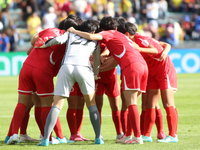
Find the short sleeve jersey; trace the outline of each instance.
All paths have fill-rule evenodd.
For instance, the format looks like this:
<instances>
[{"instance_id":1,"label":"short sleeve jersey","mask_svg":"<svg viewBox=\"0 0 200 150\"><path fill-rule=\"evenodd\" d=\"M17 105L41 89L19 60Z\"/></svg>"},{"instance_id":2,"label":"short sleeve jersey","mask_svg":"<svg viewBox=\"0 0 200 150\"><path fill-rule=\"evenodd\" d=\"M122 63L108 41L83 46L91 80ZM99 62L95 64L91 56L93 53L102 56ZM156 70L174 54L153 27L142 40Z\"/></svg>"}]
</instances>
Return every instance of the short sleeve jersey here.
<instances>
[{"instance_id":1,"label":"short sleeve jersey","mask_svg":"<svg viewBox=\"0 0 200 150\"><path fill-rule=\"evenodd\" d=\"M103 31L99 33L103 38L103 43L104 41L111 54L116 60L118 63L122 71L126 66L127 66L132 63L136 62L140 62L144 64L146 64L146 63L139 51L132 46L133 43L128 37L121 33L115 30L109 30L107 31Z\"/></svg>"},{"instance_id":2,"label":"short sleeve jersey","mask_svg":"<svg viewBox=\"0 0 200 150\"><path fill-rule=\"evenodd\" d=\"M44 48L46 49L38 48L34 48L31 52L27 58L24 63L37 68L51 74L55 76L57 74L59 66L65 52L65 44L61 45L57 45L50 47ZM47 39L47 40L63 34L66 31L55 28L49 28L44 30L39 33L39 37L43 39Z\"/></svg>"},{"instance_id":3,"label":"short sleeve jersey","mask_svg":"<svg viewBox=\"0 0 200 150\"><path fill-rule=\"evenodd\" d=\"M151 54L141 53L147 63L149 71L149 75L153 76L159 74L163 72L161 71L166 71L172 67L174 66L173 63L169 57L169 54L164 61L159 61L159 59L164 49L163 48L159 43L160 42L156 40L147 36L143 35L137 32L134 38L136 43L141 47L146 48L150 45L154 46L158 51L158 54Z\"/></svg>"}]
</instances>

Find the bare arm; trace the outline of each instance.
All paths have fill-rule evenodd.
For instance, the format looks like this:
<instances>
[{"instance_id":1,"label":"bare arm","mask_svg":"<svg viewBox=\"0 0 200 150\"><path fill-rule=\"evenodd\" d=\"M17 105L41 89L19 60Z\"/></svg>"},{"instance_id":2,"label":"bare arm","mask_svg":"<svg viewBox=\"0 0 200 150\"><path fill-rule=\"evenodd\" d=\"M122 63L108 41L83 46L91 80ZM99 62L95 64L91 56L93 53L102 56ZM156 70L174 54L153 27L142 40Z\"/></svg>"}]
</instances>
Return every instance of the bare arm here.
<instances>
[{"instance_id":1,"label":"bare arm","mask_svg":"<svg viewBox=\"0 0 200 150\"><path fill-rule=\"evenodd\" d=\"M107 61L104 62L100 67L99 72L104 72L110 70L114 68L118 65L117 61L113 58L115 57L110 56L107 60Z\"/></svg>"},{"instance_id":2,"label":"bare arm","mask_svg":"<svg viewBox=\"0 0 200 150\"><path fill-rule=\"evenodd\" d=\"M171 45L165 42L160 42L160 44L164 49L160 57L160 61L161 61L165 60L171 48Z\"/></svg>"},{"instance_id":3,"label":"bare arm","mask_svg":"<svg viewBox=\"0 0 200 150\"><path fill-rule=\"evenodd\" d=\"M39 36L39 34L36 34L31 40L31 45L32 45L27 52L27 54L28 56L34 47L35 42L38 40Z\"/></svg>"},{"instance_id":4,"label":"bare arm","mask_svg":"<svg viewBox=\"0 0 200 150\"><path fill-rule=\"evenodd\" d=\"M101 40L104 38L99 34L93 34L85 32L80 31L75 29L72 27L70 27L67 31L71 32L72 33L76 34L86 39L91 40Z\"/></svg>"},{"instance_id":5,"label":"bare arm","mask_svg":"<svg viewBox=\"0 0 200 150\"><path fill-rule=\"evenodd\" d=\"M139 52L151 54L157 54L158 52L158 51L154 46L150 45L149 44L148 48L143 48L139 46L139 45L134 42L133 41L133 45L132 45L135 49L139 50Z\"/></svg>"}]
</instances>

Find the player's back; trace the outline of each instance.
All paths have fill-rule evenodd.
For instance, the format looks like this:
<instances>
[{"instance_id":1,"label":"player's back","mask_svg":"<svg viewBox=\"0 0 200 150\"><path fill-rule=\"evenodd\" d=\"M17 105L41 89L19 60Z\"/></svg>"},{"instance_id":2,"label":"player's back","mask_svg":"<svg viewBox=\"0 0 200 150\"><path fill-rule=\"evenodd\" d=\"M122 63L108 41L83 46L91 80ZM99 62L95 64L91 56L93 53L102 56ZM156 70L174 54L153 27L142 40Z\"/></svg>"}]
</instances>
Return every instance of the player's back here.
<instances>
[{"instance_id":1,"label":"player's back","mask_svg":"<svg viewBox=\"0 0 200 150\"><path fill-rule=\"evenodd\" d=\"M91 67L91 65L89 59L91 55L97 47L98 42L97 41L93 41L85 39L75 34L71 33L69 33L68 37L68 43L66 45L66 50L65 55L63 59L64 59L63 64L68 64L82 66L87 66Z\"/></svg>"},{"instance_id":2,"label":"player's back","mask_svg":"<svg viewBox=\"0 0 200 150\"><path fill-rule=\"evenodd\" d=\"M24 63L28 64L29 65L37 68L49 73L52 73L53 68L56 62L60 60L63 56L65 51L65 45L57 45L55 46L50 47L43 49L37 48L33 48L33 49L27 58ZM63 34L64 32L65 31L55 28L49 28L44 30L39 33L39 37L43 40L45 40L45 41L55 37Z\"/></svg>"}]
</instances>

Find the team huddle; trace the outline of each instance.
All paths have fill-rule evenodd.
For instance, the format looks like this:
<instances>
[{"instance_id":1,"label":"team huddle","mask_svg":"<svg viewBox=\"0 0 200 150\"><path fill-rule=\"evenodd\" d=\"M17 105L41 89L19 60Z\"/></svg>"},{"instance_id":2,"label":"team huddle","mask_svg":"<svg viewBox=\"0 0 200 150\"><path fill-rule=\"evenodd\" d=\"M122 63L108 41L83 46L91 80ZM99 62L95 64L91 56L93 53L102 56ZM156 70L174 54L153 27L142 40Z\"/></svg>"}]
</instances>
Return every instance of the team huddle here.
<instances>
[{"instance_id":1,"label":"team huddle","mask_svg":"<svg viewBox=\"0 0 200 150\"><path fill-rule=\"evenodd\" d=\"M174 101L174 93L177 89L177 75L173 64L169 57L168 53L172 47L167 43L158 41L137 32L137 27L133 24L121 17L115 18L108 16L104 17L100 22L93 20L82 21L81 18L75 15L69 15L66 19L60 22L58 28L48 28L35 35L31 41L32 46L27 52L28 56L23 65L19 75L18 98L18 103L16 107L11 121L9 130L4 142L10 145L18 142L31 141L38 141L27 135L26 131L29 118L29 113L32 107L35 106L35 119L40 130L40 141L37 146L49 146L49 144L72 143L75 141L88 141L80 132L83 119L83 113L84 103L86 103L95 135L95 144L104 144L103 134L101 136L101 111L103 104L103 96L105 93L108 97L112 113L112 117L116 131L116 143L131 144L143 144L143 142L153 142L151 135L151 130L155 122L157 129L157 142L165 143L178 142L177 130L178 116ZM68 102L68 108L66 116L71 135L69 140L63 136L59 116L66 98ZM163 131L163 116L158 102L160 98L166 111L169 134L166 136ZM116 65L119 65L121 70L121 85L119 91L117 77ZM141 116L138 110L137 103L140 96L142 97L142 109ZM55 90L53 79L57 75L57 80ZM119 106L120 95L122 100L121 112ZM51 135L54 129L56 138ZM20 128L20 137L17 136Z\"/></svg>"}]
</instances>

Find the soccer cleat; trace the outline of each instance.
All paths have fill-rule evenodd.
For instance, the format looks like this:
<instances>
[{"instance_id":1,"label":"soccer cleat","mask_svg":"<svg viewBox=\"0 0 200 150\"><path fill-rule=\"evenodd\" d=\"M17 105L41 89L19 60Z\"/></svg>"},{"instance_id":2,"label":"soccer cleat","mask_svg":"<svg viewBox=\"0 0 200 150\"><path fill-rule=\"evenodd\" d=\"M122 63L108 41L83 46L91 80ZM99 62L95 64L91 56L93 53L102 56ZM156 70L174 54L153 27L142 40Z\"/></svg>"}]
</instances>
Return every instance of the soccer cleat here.
<instances>
[{"instance_id":1,"label":"soccer cleat","mask_svg":"<svg viewBox=\"0 0 200 150\"><path fill-rule=\"evenodd\" d=\"M124 133L122 132L116 136L116 139L121 139L124 135Z\"/></svg>"},{"instance_id":2,"label":"soccer cleat","mask_svg":"<svg viewBox=\"0 0 200 150\"><path fill-rule=\"evenodd\" d=\"M96 138L95 140L95 144L104 144L104 141L100 138Z\"/></svg>"},{"instance_id":3,"label":"soccer cleat","mask_svg":"<svg viewBox=\"0 0 200 150\"><path fill-rule=\"evenodd\" d=\"M85 141L89 141L89 139L84 138L83 135L82 136L79 132L78 135L80 138L81 138Z\"/></svg>"},{"instance_id":4,"label":"soccer cleat","mask_svg":"<svg viewBox=\"0 0 200 150\"><path fill-rule=\"evenodd\" d=\"M157 134L157 138L160 139L165 139L166 138L166 134L165 136L164 132L161 132Z\"/></svg>"},{"instance_id":5,"label":"soccer cleat","mask_svg":"<svg viewBox=\"0 0 200 150\"><path fill-rule=\"evenodd\" d=\"M132 135L130 136L124 136L126 135L122 136L122 138L121 138L114 143L126 143L124 142L132 139Z\"/></svg>"},{"instance_id":6,"label":"soccer cleat","mask_svg":"<svg viewBox=\"0 0 200 150\"><path fill-rule=\"evenodd\" d=\"M59 144L66 143L74 143L74 141L72 140L68 140L68 139L64 137L65 138L61 139L58 137L55 138L59 141Z\"/></svg>"},{"instance_id":7,"label":"soccer cleat","mask_svg":"<svg viewBox=\"0 0 200 150\"><path fill-rule=\"evenodd\" d=\"M77 141L84 141L81 137L77 136L77 134L73 135L71 135L70 138L70 140Z\"/></svg>"},{"instance_id":8,"label":"soccer cleat","mask_svg":"<svg viewBox=\"0 0 200 150\"><path fill-rule=\"evenodd\" d=\"M20 134L19 141L19 142L32 141L39 141L36 139L32 138L26 134L22 135L24 134Z\"/></svg>"},{"instance_id":9,"label":"soccer cleat","mask_svg":"<svg viewBox=\"0 0 200 150\"><path fill-rule=\"evenodd\" d=\"M14 134L14 135L10 137L10 138L7 142L8 145L12 145L16 143L17 143L18 139L18 134Z\"/></svg>"},{"instance_id":10,"label":"soccer cleat","mask_svg":"<svg viewBox=\"0 0 200 150\"><path fill-rule=\"evenodd\" d=\"M127 141L123 142L123 144L143 144L142 136L138 137L137 139L137 137L133 137L133 138Z\"/></svg>"},{"instance_id":11,"label":"soccer cleat","mask_svg":"<svg viewBox=\"0 0 200 150\"><path fill-rule=\"evenodd\" d=\"M164 139L158 140L156 141L159 143L173 143L178 142L178 138L176 137L177 136L173 137L169 135Z\"/></svg>"},{"instance_id":12,"label":"soccer cleat","mask_svg":"<svg viewBox=\"0 0 200 150\"><path fill-rule=\"evenodd\" d=\"M48 147L50 143L48 139L44 139L46 140L41 140L38 144L37 146L47 146Z\"/></svg>"},{"instance_id":13,"label":"soccer cleat","mask_svg":"<svg viewBox=\"0 0 200 150\"><path fill-rule=\"evenodd\" d=\"M142 138L143 142L153 142L151 135L150 137L142 135Z\"/></svg>"},{"instance_id":14,"label":"soccer cleat","mask_svg":"<svg viewBox=\"0 0 200 150\"><path fill-rule=\"evenodd\" d=\"M50 143L48 144L59 144L59 140L52 136L52 140L48 142Z\"/></svg>"},{"instance_id":15,"label":"soccer cleat","mask_svg":"<svg viewBox=\"0 0 200 150\"><path fill-rule=\"evenodd\" d=\"M4 143L8 143L6 142L11 138L8 136L7 135L4 141Z\"/></svg>"}]
</instances>

